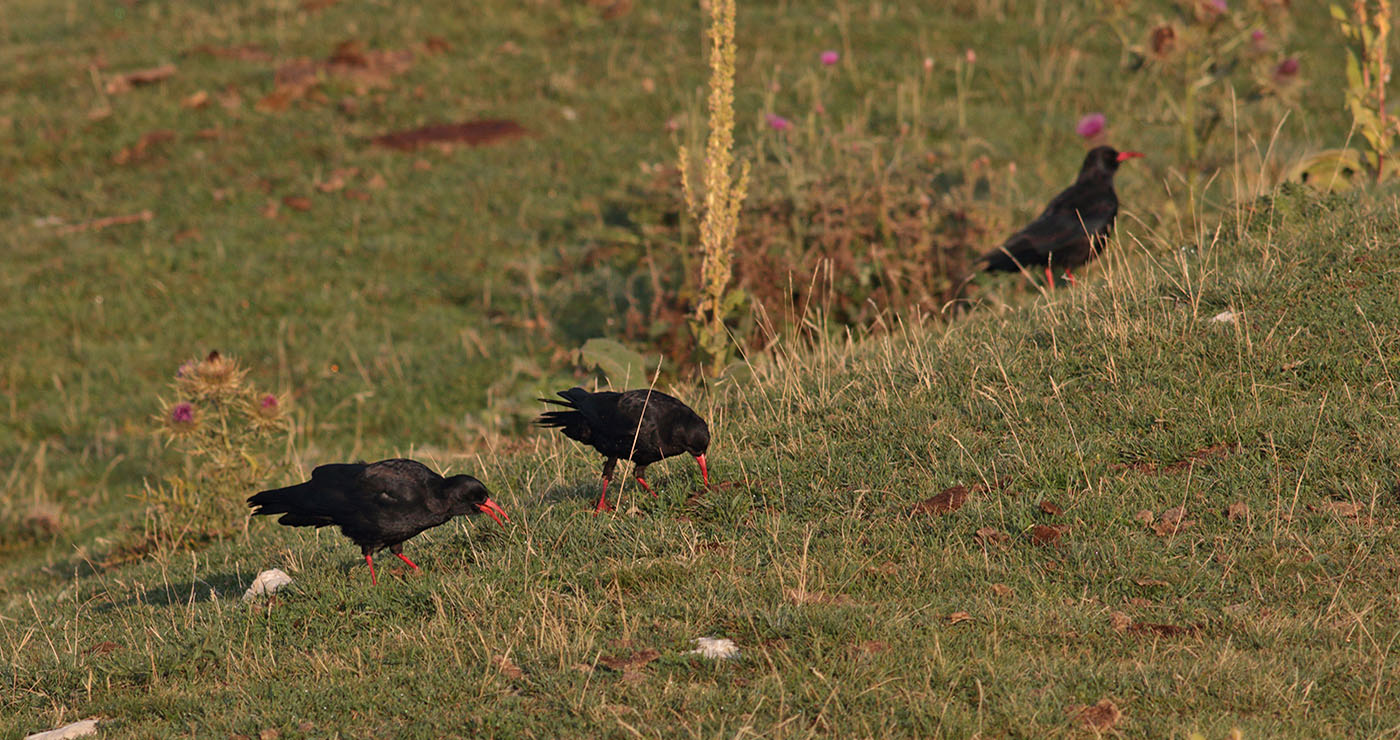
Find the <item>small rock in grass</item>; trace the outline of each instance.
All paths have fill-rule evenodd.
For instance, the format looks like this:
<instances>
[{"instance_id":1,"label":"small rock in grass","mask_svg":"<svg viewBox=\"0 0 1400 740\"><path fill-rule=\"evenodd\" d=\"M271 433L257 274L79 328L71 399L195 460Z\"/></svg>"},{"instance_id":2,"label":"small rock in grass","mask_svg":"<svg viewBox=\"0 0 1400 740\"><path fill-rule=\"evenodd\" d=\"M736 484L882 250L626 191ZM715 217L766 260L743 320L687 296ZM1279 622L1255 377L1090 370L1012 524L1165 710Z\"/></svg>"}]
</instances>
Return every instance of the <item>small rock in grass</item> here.
<instances>
[{"instance_id":1,"label":"small rock in grass","mask_svg":"<svg viewBox=\"0 0 1400 740\"><path fill-rule=\"evenodd\" d=\"M259 596L271 594L292 583L292 578L282 570L274 568L260 573L254 580L243 596L243 602L250 602Z\"/></svg>"},{"instance_id":2,"label":"small rock in grass","mask_svg":"<svg viewBox=\"0 0 1400 740\"><path fill-rule=\"evenodd\" d=\"M696 649L688 652L687 654L697 654L707 658L716 659L726 659L739 657L739 649L733 641L725 638L700 637L695 639Z\"/></svg>"},{"instance_id":3,"label":"small rock in grass","mask_svg":"<svg viewBox=\"0 0 1400 740\"><path fill-rule=\"evenodd\" d=\"M65 740L69 738L85 737L97 733L98 720L88 719L63 726L55 729L26 736L24 740Z\"/></svg>"},{"instance_id":4,"label":"small rock in grass","mask_svg":"<svg viewBox=\"0 0 1400 740\"><path fill-rule=\"evenodd\" d=\"M1228 309L1213 316L1210 321L1213 323L1233 323L1236 321L1237 315L1233 310Z\"/></svg>"}]
</instances>

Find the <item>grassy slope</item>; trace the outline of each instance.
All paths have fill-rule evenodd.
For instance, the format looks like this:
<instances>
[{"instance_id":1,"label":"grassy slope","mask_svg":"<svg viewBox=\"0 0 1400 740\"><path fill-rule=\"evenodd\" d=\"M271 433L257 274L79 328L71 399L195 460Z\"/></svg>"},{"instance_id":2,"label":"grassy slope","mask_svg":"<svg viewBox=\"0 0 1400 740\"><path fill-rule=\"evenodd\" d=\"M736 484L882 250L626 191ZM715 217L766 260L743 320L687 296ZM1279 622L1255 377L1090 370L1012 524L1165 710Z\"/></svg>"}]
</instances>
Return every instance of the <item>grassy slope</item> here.
<instances>
[{"instance_id":1,"label":"grassy slope","mask_svg":"<svg viewBox=\"0 0 1400 740\"><path fill-rule=\"evenodd\" d=\"M160 562L96 572L62 556L42 574L8 574L21 583L0 605L6 675L3 733L98 713L116 721L109 737L218 736L279 728L283 737L318 736L717 736L1059 736L1079 733L1066 708L1111 697L1126 715L1118 727L1131 736L1180 737L1194 729L1218 738L1237 725L1250 737L1382 736L1396 725L1397 551L1395 487L1400 460L1396 364L1400 351L1398 212L1393 197L1320 203L1288 196L1261 207L1241 234L1157 267L1141 257L1108 263L1092 287L1054 295L1025 310L967 320L949 331L787 355L746 390L713 400L715 475L725 486L687 504L696 474L675 460L656 478L664 498L621 517L588 517L597 459L563 443L472 464L516 517L508 531L475 521L429 533L410 548L426 573L369 587L351 548L338 538L253 523L248 539ZM258 567L288 566L299 586L269 608L246 608L233 597ZM911 505L949 485L999 481L948 516L905 516ZM742 660L715 665L682 654L698 635L728 635L745 651ZM1193 524L1172 536L1153 535L1133 515L1181 505ZM651 647L662 656L630 677L602 668L597 660ZM1117 620L1199 628L1184 637L1114 629ZM1036 523L1069 526L1057 547L1035 546L1024 533ZM1009 534L1009 543L984 550L974 533L987 526ZM1355 517L1319 509L1330 500L1361 504ZM1246 503L1249 515L1230 521L1225 506ZM1234 324L1209 321L1228 307L1240 316ZM1046 498L1065 509L1058 517L1039 512Z\"/></svg>"},{"instance_id":2,"label":"grassy slope","mask_svg":"<svg viewBox=\"0 0 1400 740\"><path fill-rule=\"evenodd\" d=\"M21 460L23 478L38 480L61 506L111 508L151 470L156 453L142 432L173 368L213 346L241 357L257 375L296 394L304 446L316 456L336 457L423 446L460 449L474 439L475 418L517 359L558 371L553 354L608 330L606 310L558 295L541 274L559 254L580 250L577 224L601 221L608 191L638 179L639 165L674 162L676 138L664 125L696 107L704 79L700 15L692 0L652 1L611 22L576 0L479 1L468 15L454 2L343 2L309 13L295 1L99 3L87 14L59 0L14 0L0 26L0 311L8 351L0 356L0 458ZM1012 202L1020 219L1073 172L1080 148L1072 125L1087 110L1107 111L1125 145L1150 149L1175 131L1149 76L1123 72L1120 41L1095 12L1099 0L1035 5L1009 17L996 3L854 3L819 12L782 2L746 2L740 21L739 142L777 136L762 123L769 110L805 121L818 80L830 124L891 138L916 110L922 148L935 149L959 137L953 63L971 45L981 53L963 105L969 130L981 135L969 148L1019 172L985 209L997 214ZM331 81L322 102L299 102L280 112L258 111L280 63L297 58L323 59L347 38L371 50L412 49L416 63L387 87L356 94L352 83ZM1311 80L1288 124L1287 153L1341 141L1346 136L1334 39L1316 31L1297 35ZM367 137L398 128L478 117L514 117L539 135L497 147L401 155L366 146ZM98 79L166 62L180 69L169 81L108 98ZM156 216L148 223L60 237L48 217L73 223L145 210ZM1156 198L1169 157L1163 152L1122 183L1130 204ZM360 167L348 186L370 194L368 203L314 188L330 171ZM113 161L150 131L176 135L133 164ZM190 49L260 46L271 60L215 59ZM263 217L268 201L309 197L312 209ZM1299 8L1299 26L1325 29L1324 8ZM823 71L815 59L827 48L842 50L842 65ZM202 90L216 101L200 110L180 102ZM430 35L448 41L446 52L425 51ZM232 89L241 102L230 109L219 101ZM88 113L106 107L112 115L94 122ZM1254 135L1267 141L1272 119Z\"/></svg>"},{"instance_id":3,"label":"grassy slope","mask_svg":"<svg viewBox=\"0 0 1400 740\"><path fill-rule=\"evenodd\" d=\"M691 2L657 0L611 23L576 2L485 2L468 18L457 3L349 3L307 13L291 1L98 3L90 14L53 0L14 0L0 20L0 318L7 350L0 354L0 520L39 499L62 508L60 535L36 546L0 541L0 737L96 712L117 721L113 735L297 733L392 736L402 724L430 735L480 723L552 737L557 727L675 735L879 734L882 726L1040 736L1069 730L1063 707L1112 695L1138 735L1242 724L1256 735L1379 734L1397 721L1379 698L1395 688L1393 564L1395 260L1375 247L1390 205L1281 222L1281 232L1221 246L1222 268L1181 284L1147 271L1004 318L975 319L943 337L794 354L744 394L714 399L719 478L744 482L685 506L693 476L676 461L661 476L667 498L636 518L595 521L579 514L594 494L595 459L549 438L531 455L468 459L517 515L513 529L445 527L409 549L429 574L369 591L345 543L256 523L247 539L167 561L92 570L133 515L129 495L166 463L146 428L172 367L212 344L243 357L258 380L296 393L301 460L388 455L418 445L457 455L494 380L518 353L544 362L556 345L519 317L550 308L530 276L579 237L566 229L639 164L674 156L664 123L696 100L700 22ZM932 147L957 134L951 61L970 44L980 53L965 112L997 166L1016 161L1020 174L1001 194L1020 217L1073 170L1074 119L1101 108L1136 147L1171 137L1171 123L1142 77L1122 74L1116 42L1084 0L1001 14L994 3L852 3L815 14L786 3L746 3L741 17L740 141L766 136L764 110L799 116L818 50L842 49L843 65L824 74L828 115L885 136L899 127L901 90L935 58L920 115ZM376 49L418 47L430 33L451 44L344 114L333 103L351 90L332 83L329 102L259 114L276 65L181 55L196 45L260 44L277 58L322 57L347 37ZM1344 138L1335 49L1320 6L1307 5L1296 41L1310 80L1281 147L1289 154ZM363 137L420 122L514 115L540 135L502 147L401 157L363 146ZM985 555L970 534L988 524L1020 537L1044 496L1064 505L1071 529L1058 552L1018 544ZM176 61L175 79L113 98L111 118L88 120L102 101L87 66L99 57L111 73ZM1012 484L943 519L907 521L896 514L947 485L1000 477ZM233 599L258 568L289 566L301 586L269 612L247 610ZM571 667L648 646L665 653L637 684ZM343 165L384 176L368 204L315 191L314 182ZM677 656L699 634L728 634L745 648L744 662L709 668ZM1159 641L1112 631L1113 610L1146 622L1204 625L1200 637ZM1187 503L1196 524L1171 540L1148 534L1130 514ZM59 238L46 215L74 222L149 208L153 222ZM1242 450L1171 474L1143 475L1116 466L1173 461L1223 441ZM1163 177L1159 158L1122 183L1129 205L1150 201ZM135 166L111 158L157 128L177 135ZM1308 512L1328 496L1366 503L1365 522ZM185 95L238 89L242 107L181 108ZM313 209L261 216L266 202L308 195ZM1238 328L1203 322L1226 303L1247 311ZM1251 520L1226 523L1217 510L1235 499L1251 502ZM794 603L790 589L829 594L839 603ZM489 658L506 654L527 673L513 679ZM1027 95L1065 78L1057 96Z\"/></svg>"}]
</instances>

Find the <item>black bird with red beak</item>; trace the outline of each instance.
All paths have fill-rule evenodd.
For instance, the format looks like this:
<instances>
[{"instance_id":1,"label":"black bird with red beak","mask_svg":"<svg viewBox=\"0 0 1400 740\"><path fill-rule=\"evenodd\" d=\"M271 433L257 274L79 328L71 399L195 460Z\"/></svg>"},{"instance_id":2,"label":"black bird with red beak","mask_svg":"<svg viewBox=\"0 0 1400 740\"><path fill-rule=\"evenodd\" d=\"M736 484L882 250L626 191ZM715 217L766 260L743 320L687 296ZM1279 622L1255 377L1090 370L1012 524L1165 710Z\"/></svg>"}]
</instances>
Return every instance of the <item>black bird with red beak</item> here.
<instances>
[{"instance_id":1,"label":"black bird with red beak","mask_svg":"<svg viewBox=\"0 0 1400 740\"><path fill-rule=\"evenodd\" d=\"M656 495L643 478L646 466L668 457L684 453L694 456L700 468L705 485L709 485L705 454L711 438L706 422L687 405L670 395L650 389L591 393L579 387L557 393L565 400L539 399L571 410L545 412L535 422L541 426L559 428L569 438L591 446L606 457L602 473L603 489L594 511L612 510L606 501L606 492L618 460L623 458L634 462L634 478L649 492Z\"/></svg>"},{"instance_id":2,"label":"black bird with red beak","mask_svg":"<svg viewBox=\"0 0 1400 740\"><path fill-rule=\"evenodd\" d=\"M283 514L277 522L289 526L339 526L341 533L359 545L369 567L372 584L377 584L372 554L386 548L416 571L419 567L402 553L402 543L427 529L441 525L457 515L487 513L503 527L510 517L491 499L485 485L470 475L456 475L445 478L411 459L390 459L372 463L329 464L314 468L310 482L262 492L247 498L254 515Z\"/></svg>"},{"instance_id":3,"label":"black bird with red beak","mask_svg":"<svg viewBox=\"0 0 1400 740\"><path fill-rule=\"evenodd\" d=\"M1111 234L1118 209L1118 199L1112 182L1120 163L1145 155L1132 151L1120 152L1109 146L1098 146L1087 153L1075 183L1054 197L1044 211L1031 223L1011 236L999 247L977 259L983 270L1015 272L1030 266L1044 266L1048 283L1054 285L1053 269L1062 268L1072 285L1074 280L1071 270L1080 267L1096 257Z\"/></svg>"}]
</instances>

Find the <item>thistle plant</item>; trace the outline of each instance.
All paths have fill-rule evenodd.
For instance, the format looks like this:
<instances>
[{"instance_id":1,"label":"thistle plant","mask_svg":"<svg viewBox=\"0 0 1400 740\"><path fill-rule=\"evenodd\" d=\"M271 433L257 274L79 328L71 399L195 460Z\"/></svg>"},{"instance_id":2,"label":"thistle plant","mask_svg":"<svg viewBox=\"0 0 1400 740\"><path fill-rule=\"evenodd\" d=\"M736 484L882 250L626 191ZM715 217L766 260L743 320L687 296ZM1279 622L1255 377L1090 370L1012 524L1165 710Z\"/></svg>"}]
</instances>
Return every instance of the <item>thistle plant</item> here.
<instances>
[{"instance_id":1,"label":"thistle plant","mask_svg":"<svg viewBox=\"0 0 1400 740\"><path fill-rule=\"evenodd\" d=\"M271 456L274 442L287 439L290 429L284 397L252 388L247 381L247 372L237 361L214 351L202 359L181 365L170 385L178 400L164 403L156 419L158 433L184 457L181 469L165 475L162 481L145 489L148 543L156 547L182 547L231 534L239 522L245 522L243 499L276 468Z\"/></svg>"},{"instance_id":2,"label":"thistle plant","mask_svg":"<svg viewBox=\"0 0 1400 740\"><path fill-rule=\"evenodd\" d=\"M1232 5L1225 0L1177 0L1173 16L1138 14L1113 6L1110 19L1132 57L1130 69L1148 74L1149 88L1178 124L1178 166L1190 182L1193 199L1201 172L1211 169L1210 143L1214 134L1235 114L1247 115L1250 108L1274 99L1286 101L1296 93L1301 71L1300 60L1284 52L1293 21L1287 4L1266 0ZM1266 112L1278 113L1278 109L1265 107Z\"/></svg>"},{"instance_id":3,"label":"thistle plant","mask_svg":"<svg viewBox=\"0 0 1400 740\"><path fill-rule=\"evenodd\" d=\"M684 145L679 149L678 158L687 209L699 223L701 254L699 299L692 325L702 359L709 364L712 377L718 375L728 363L733 351L725 323L743 304L743 293L729 288L732 277L732 258L739 211L748 188L749 162L742 163L737 178L734 174L734 88L736 49L734 40L736 0L710 0L709 7L711 24L709 64L711 71L708 102L708 138L704 160L699 163L703 192L697 193L693 181L694 162Z\"/></svg>"},{"instance_id":4,"label":"thistle plant","mask_svg":"<svg viewBox=\"0 0 1400 740\"><path fill-rule=\"evenodd\" d=\"M1359 157L1376 183L1387 177L1386 160L1395 147L1396 138L1400 135L1400 122L1390 117L1386 109L1386 87L1390 79L1391 67L1388 56L1391 25L1390 0L1354 0L1350 12L1340 4L1331 4L1330 10L1346 39L1347 106L1352 115L1355 127L1370 149Z\"/></svg>"}]
</instances>

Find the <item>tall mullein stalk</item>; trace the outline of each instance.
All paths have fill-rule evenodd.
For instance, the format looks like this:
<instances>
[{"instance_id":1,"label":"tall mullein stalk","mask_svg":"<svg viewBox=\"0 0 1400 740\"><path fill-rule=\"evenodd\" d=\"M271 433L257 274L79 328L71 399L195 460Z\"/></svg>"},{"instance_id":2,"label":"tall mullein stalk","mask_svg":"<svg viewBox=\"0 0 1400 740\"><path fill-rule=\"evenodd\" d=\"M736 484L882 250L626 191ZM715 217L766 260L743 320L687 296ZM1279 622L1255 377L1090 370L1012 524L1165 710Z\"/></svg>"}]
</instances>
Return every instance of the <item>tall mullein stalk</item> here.
<instances>
[{"instance_id":1,"label":"tall mullein stalk","mask_svg":"<svg viewBox=\"0 0 1400 740\"><path fill-rule=\"evenodd\" d=\"M740 207L746 195L749 175L749 162L742 162L736 179L734 172L734 85L736 60L735 31L736 0L710 0L710 91L708 101L708 138L704 160L700 164L703 193L698 195L692 184L692 169L695 164L686 148L680 147L678 157L687 208L698 222L702 254L699 299L694 320L699 347L709 364L712 377L719 374L731 353L725 322L734 306L728 289L732 278L732 257Z\"/></svg>"}]
</instances>

